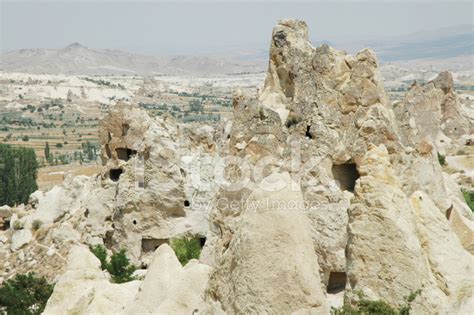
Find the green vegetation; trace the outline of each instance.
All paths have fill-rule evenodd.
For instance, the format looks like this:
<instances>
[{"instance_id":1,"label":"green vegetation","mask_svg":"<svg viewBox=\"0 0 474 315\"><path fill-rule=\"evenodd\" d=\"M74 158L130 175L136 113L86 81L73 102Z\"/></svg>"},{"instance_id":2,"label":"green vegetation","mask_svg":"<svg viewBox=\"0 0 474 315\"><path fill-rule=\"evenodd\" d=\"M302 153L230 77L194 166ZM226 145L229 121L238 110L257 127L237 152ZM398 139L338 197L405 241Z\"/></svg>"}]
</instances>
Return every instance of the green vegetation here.
<instances>
[{"instance_id":1,"label":"green vegetation","mask_svg":"<svg viewBox=\"0 0 474 315\"><path fill-rule=\"evenodd\" d=\"M445 156L440 154L441 153L436 154L438 155L438 160L440 165L442 166L446 165L446 160Z\"/></svg>"},{"instance_id":2,"label":"green vegetation","mask_svg":"<svg viewBox=\"0 0 474 315\"><path fill-rule=\"evenodd\" d=\"M473 211L474 213L474 191L470 191L464 190L462 192L467 205L468 205L472 212Z\"/></svg>"},{"instance_id":3,"label":"green vegetation","mask_svg":"<svg viewBox=\"0 0 474 315\"><path fill-rule=\"evenodd\" d=\"M38 188L36 181L37 175L38 164L34 150L30 148L25 148L21 147L15 148L9 145L0 144L0 181L3 185L0 185L0 205L8 205L13 206L14 204L25 203L27 202L30 194Z\"/></svg>"},{"instance_id":4,"label":"green vegetation","mask_svg":"<svg viewBox=\"0 0 474 315\"><path fill-rule=\"evenodd\" d=\"M34 231L35 229L35 231L39 229L42 225L43 224L42 221L38 220L34 220L32 223L32 227Z\"/></svg>"},{"instance_id":5,"label":"green vegetation","mask_svg":"<svg viewBox=\"0 0 474 315\"><path fill-rule=\"evenodd\" d=\"M96 245L90 247L91 252L100 260L101 264L101 268L102 270L106 270L107 268L107 253L105 248L101 245Z\"/></svg>"},{"instance_id":6,"label":"green vegetation","mask_svg":"<svg viewBox=\"0 0 474 315\"><path fill-rule=\"evenodd\" d=\"M199 259L201 251L201 246L199 238L188 238L184 237L184 238L175 239L171 240L171 245L178 259L184 267L191 259Z\"/></svg>"},{"instance_id":7,"label":"green vegetation","mask_svg":"<svg viewBox=\"0 0 474 315\"><path fill-rule=\"evenodd\" d=\"M49 144L50 143L46 142L44 152L45 159L48 161L50 161L50 152L51 154L50 149Z\"/></svg>"},{"instance_id":8,"label":"green vegetation","mask_svg":"<svg viewBox=\"0 0 474 315\"><path fill-rule=\"evenodd\" d=\"M202 112L204 108L203 109L202 101L198 99L194 99L189 101L190 111L193 112L197 113L198 112Z\"/></svg>"},{"instance_id":9,"label":"green vegetation","mask_svg":"<svg viewBox=\"0 0 474 315\"><path fill-rule=\"evenodd\" d=\"M110 261L108 261L107 253L105 248L101 245L97 245L89 247L91 251L100 261L102 270L107 270L111 276L113 283L123 283L135 280L133 274L136 269L134 265L130 264L128 257L126 255L126 251L123 249L115 253L110 257Z\"/></svg>"},{"instance_id":10,"label":"green vegetation","mask_svg":"<svg viewBox=\"0 0 474 315\"><path fill-rule=\"evenodd\" d=\"M29 273L25 275L20 274L11 279L4 281L0 289L0 314L31 315L41 314L45 307L47 302L53 291L54 286L48 283L44 277L38 277L33 273Z\"/></svg>"},{"instance_id":11,"label":"green vegetation","mask_svg":"<svg viewBox=\"0 0 474 315\"><path fill-rule=\"evenodd\" d=\"M359 300L354 305L346 304L339 308L332 308L331 314L336 315L409 315L411 310L411 304L421 292L421 290L417 290L404 298L406 303L397 309L392 307L391 305L384 301L379 300L375 301L371 301L366 299L362 292L358 292Z\"/></svg>"},{"instance_id":12,"label":"green vegetation","mask_svg":"<svg viewBox=\"0 0 474 315\"><path fill-rule=\"evenodd\" d=\"M113 254L110 259L110 263L107 264L107 271L111 274L113 282L117 283L121 283L128 282L134 280L133 274L136 269L134 265L130 264L128 257L126 255L126 251L123 249L118 252Z\"/></svg>"}]
</instances>

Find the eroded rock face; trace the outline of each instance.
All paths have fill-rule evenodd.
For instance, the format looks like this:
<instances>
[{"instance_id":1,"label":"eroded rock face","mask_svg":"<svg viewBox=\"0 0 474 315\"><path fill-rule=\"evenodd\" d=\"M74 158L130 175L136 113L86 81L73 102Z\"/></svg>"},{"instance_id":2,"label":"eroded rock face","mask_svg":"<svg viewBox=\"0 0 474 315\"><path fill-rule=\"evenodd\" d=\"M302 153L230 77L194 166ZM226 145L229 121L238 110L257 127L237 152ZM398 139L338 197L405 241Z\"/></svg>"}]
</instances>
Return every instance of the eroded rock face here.
<instances>
[{"instance_id":1,"label":"eroded rock face","mask_svg":"<svg viewBox=\"0 0 474 315\"><path fill-rule=\"evenodd\" d=\"M273 30L268 75L258 100L248 100L240 92L234 95L234 117L226 152L238 158L241 164L248 164L252 170L259 168L264 160L261 172L249 173L248 183L239 190L220 190L216 198L229 204L249 200L254 192L253 185L272 172L287 172L301 189L305 203L304 215L309 222L312 243L320 267L321 287L327 290L331 301L334 293L340 298L340 282L344 285L347 274L346 302L358 297L353 292L360 289L371 299L385 299L395 306L402 305L405 296L424 286L425 295L416 306L419 311L430 312L442 309L451 300L436 283L434 274L423 249L424 239L417 233L417 218L408 197L417 191L424 191L434 203L436 209L442 215L458 201L449 197L437 157L435 138L424 137L415 142L403 119L398 119L384 91L375 54L367 48L353 57L324 45L314 49L308 41L306 24L302 21L284 20ZM247 230L254 226L249 221L248 209L242 205L230 207L218 203L211 215L211 228L207 238L213 245L205 250L205 259L216 268L211 277L209 301L233 313L238 286L245 286L247 279L240 275L239 264L245 265L247 259L233 258L235 254L244 256L251 238L260 238ZM452 96L448 78L443 73L437 83L431 83L441 103L446 104ZM468 224L456 223L457 234L466 248L470 248L465 237ZM265 293L254 292L253 298L265 305ZM444 115L432 116L440 131ZM246 234L246 242L241 241L242 233ZM372 155L379 156L377 164L373 159ZM472 216L466 215L466 220L472 220ZM229 261L235 262L232 269ZM391 265L394 258L397 264Z\"/></svg>"},{"instance_id":2,"label":"eroded rock face","mask_svg":"<svg viewBox=\"0 0 474 315\"><path fill-rule=\"evenodd\" d=\"M306 24L300 20L281 20L272 33L268 71L264 87L255 100L236 90L233 101L234 115L233 121L223 121L216 129L206 126L176 124L172 117L155 118L131 105L119 104L105 117L100 128L103 168L99 176L68 178L64 184L46 192L34 192L29 205L0 209L1 222L8 221L10 228L0 232L0 276L5 277L34 268L53 279L64 271L47 306L47 312L141 314L168 313L266 313L327 314L330 307L357 300L361 291L368 299L388 301L394 308L404 304L406 295L422 289L412 306L415 313L467 313L472 307L473 218L453 177L443 172L436 155L473 127L463 116L449 73L444 73L424 86L414 85L400 104L390 105L384 90L376 56L369 48L353 56L324 45L315 49L309 42ZM146 268L144 280L122 285L112 284L85 245L103 244L110 250L125 248L134 263ZM167 243L173 237L191 234L207 238L199 261L192 260L183 268Z\"/></svg>"},{"instance_id":3,"label":"eroded rock face","mask_svg":"<svg viewBox=\"0 0 474 315\"><path fill-rule=\"evenodd\" d=\"M324 313L328 311L318 271L318 261L312 245L309 222L304 213L302 191L290 189L294 185L288 173L279 174L275 173L265 179L261 186L254 189L246 201L239 220L236 224L233 237L224 249L222 255L211 276L209 288L211 303L214 307L227 313L265 313L270 314L300 312L317 312ZM284 185L284 188L275 190L274 182Z\"/></svg>"}]
</instances>

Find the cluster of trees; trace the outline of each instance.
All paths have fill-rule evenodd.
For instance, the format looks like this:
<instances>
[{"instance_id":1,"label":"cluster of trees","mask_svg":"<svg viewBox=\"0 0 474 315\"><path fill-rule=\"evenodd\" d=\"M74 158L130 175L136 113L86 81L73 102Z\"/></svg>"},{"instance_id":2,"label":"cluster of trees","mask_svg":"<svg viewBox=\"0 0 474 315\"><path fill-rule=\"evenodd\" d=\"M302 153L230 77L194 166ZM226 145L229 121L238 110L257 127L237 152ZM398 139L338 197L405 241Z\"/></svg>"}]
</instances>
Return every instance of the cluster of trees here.
<instances>
[{"instance_id":1,"label":"cluster of trees","mask_svg":"<svg viewBox=\"0 0 474 315\"><path fill-rule=\"evenodd\" d=\"M32 273L25 274L27 275L19 274L11 279L4 281L0 287L0 314L20 314L30 315L42 314L47 302L53 291L54 286L47 281L44 277L39 277Z\"/></svg>"},{"instance_id":2,"label":"cluster of trees","mask_svg":"<svg viewBox=\"0 0 474 315\"><path fill-rule=\"evenodd\" d=\"M38 188L36 181L37 175L38 164L34 150L32 148L14 147L4 144L0 144L0 182L2 183L0 186L0 205L8 205L13 206L14 204L25 203L27 202L30 194Z\"/></svg>"},{"instance_id":3,"label":"cluster of trees","mask_svg":"<svg viewBox=\"0 0 474 315\"><path fill-rule=\"evenodd\" d=\"M68 164L72 161L77 161L81 162L88 161L95 161L98 156L99 145L88 141L81 144L81 151L75 151L72 153L68 153L62 154L58 153L54 154L51 150L50 146L48 142L46 142L44 150L44 154L45 160L49 165ZM63 143L56 143L55 148L63 148ZM65 141L64 144L68 144Z\"/></svg>"}]
</instances>

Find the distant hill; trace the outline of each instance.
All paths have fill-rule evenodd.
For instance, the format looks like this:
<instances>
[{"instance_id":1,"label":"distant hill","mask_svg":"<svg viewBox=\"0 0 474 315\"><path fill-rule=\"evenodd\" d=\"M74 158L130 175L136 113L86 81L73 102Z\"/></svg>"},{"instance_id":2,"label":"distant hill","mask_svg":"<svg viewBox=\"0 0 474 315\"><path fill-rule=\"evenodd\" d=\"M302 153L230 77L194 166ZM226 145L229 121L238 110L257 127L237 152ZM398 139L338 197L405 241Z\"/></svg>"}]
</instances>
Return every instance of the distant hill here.
<instances>
[{"instance_id":1,"label":"distant hill","mask_svg":"<svg viewBox=\"0 0 474 315\"><path fill-rule=\"evenodd\" d=\"M117 50L97 50L86 47L77 42L61 49L22 49L2 54L0 58L0 69L9 72L19 72L53 74L60 73L65 74L98 75L157 75L223 74L265 71L266 63L258 59L250 60L238 57L204 56L175 56L171 57L138 55Z\"/></svg>"},{"instance_id":2,"label":"distant hill","mask_svg":"<svg viewBox=\"0 0 474 315\"><path fill-rule=\"evenodd\" d=\"M240 52L236 48L231 54L223 55L191 55L169 56L150 56L130 53L117 50L97 50L75 43L61 49L23 49L10 52L0 55L0 70L11 72L19 72L53 74L100 75L204 75L250 73L266 71L268 54L267 49L249 47ZM429 65L444 65L443 60L449 59L451 64L463 64L465 60L471 61L474 54L474 38L473 25L462 25L458 26L428 31L422 31L403 36L391 37L381 40L361 40L350 42L331 42L323 40L313 41L314 46L318 46L324 43L352 54L368 46L374 50L382 64L405 61L414 61L418 62L429 60Z\"/></svg>"},{"instance_id":3,"label":"distant hill","mask_svg":"<svg viewBox=\"0 0 474 315\"><path fill-rule=\"evenodd\" d=\"M433 59L450 58L462 56L474 55L474 36L473 25L460 25L454 27L444 28L433 30L417 32L403 36L391 37L381 40L358 41L347 43L334 43L335 47L339 49L343 49L351 53L354 53L366 47L370 47L376 52L378 57L381 62L421 59Z\"/></svg>"}]
</instances>

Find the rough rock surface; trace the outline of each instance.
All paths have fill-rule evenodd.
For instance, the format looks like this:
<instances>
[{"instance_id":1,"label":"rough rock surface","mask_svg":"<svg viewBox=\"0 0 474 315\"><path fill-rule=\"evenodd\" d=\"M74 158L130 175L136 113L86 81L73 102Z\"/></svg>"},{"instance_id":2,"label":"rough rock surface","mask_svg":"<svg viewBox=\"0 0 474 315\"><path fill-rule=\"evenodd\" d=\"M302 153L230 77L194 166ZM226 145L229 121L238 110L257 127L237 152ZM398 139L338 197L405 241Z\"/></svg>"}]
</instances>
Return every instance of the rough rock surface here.
<instances>
[{"instance_id":1,"label":"rough rock surface","mask_svg":"<svg viewBox=\"0 0 474 315\"><path fill-rule=\"evenodd\" d=\"M264 187L256 187L245 202L245 206L236 225L233 239L227 244L223 254L210 279L209 294L212 298L211 303L216 304L226 313L264 313L268 314L302 312L328 312L324 293L322 289L317 258L312 245L309 222L304 214L302 191L291 189L294 184L288 173L280 174L274 173L264 180L268 182L261 185ZM275 189L271 182L276 182L286 185L282 188Z\"/></svg>"},{"instance_id":2,"label":"rough rock surface","mask_svg":"<svg viewBox=\"0 0 474 315\"><path fill-rule=\"evenodd\" d=\"M224 121L215 129L206 126L177 124L172 117L153 117L132 105L118 103L103 120L100 131L103 168L99 176L67 178L63 184L45 192L35 192L27 205L0 208L0 279L35 269L58 283L47 307L47 313L211 313L329 313L329 307L356 300L360 291L369 299L386 301L396 308L404 303L404 297L421 288L412 306L415 313L468 313L473 307L473 214L464 202L457 177L439 163L438 154L450 151L472 134L472 120L465 118L449 73L443 73L425 85L414 84L400 103L389 104L374 52L367 48L352 56L325 45L315 48L309 43L306 23L288 19L279 22L272 32L267 79L256 99L249 99L239 90L233 96L233 121ZM144 280L122 285L112 284L86 245L103 244L110 251L125 248L134 263L144 268ZM206 241L199 261L192 260L183 268L167 244L172 237L195 235Z\"/></svg>"}]
</instances>

